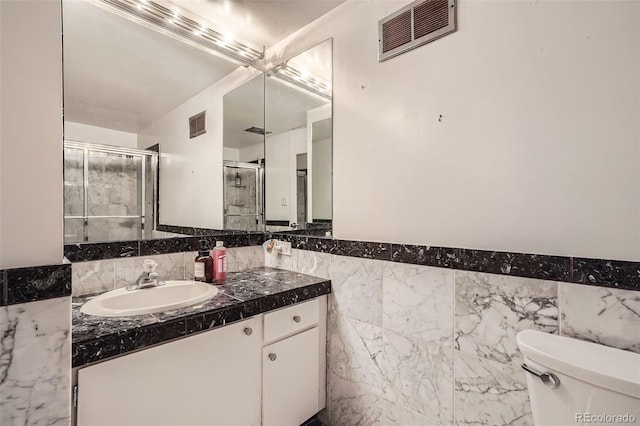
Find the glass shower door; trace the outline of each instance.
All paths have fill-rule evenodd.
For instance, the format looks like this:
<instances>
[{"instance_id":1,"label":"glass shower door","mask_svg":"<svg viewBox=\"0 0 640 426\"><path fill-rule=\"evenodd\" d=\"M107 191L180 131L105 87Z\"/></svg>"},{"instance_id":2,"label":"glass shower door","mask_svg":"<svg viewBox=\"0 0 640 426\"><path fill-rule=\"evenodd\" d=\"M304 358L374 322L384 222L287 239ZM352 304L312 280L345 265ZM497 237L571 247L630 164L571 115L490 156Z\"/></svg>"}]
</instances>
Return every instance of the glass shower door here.
<instances>
[{"instance_id":1,"label":"glass shower door","mask_svg":"<svg viewBox=\"0 0 640 426\"><path fill-rule=\"evenodd\" d=\"M65 243L135 240L147 237L152 234L156 216L158 156L156 152L111 146L65 141L64 156L64 197Z\"/></svg>"},{"instance_id":2,"label":"glass shower door","mask_svg":"<svg viewBox=\"0 0 640 426\"><path fill-rule=\"evenodd\" d=\"M87 197L88 204L87 225L87 241L111 241L140 239L142 235L143 224L142 193L143 182L142 157L117 153L93 151L89 151L88 156Z\"/></svg>"},{"instance_id":3,"label":"glass shower door","mask_svg":"<svg viewBox=\"0 0 640 426\"><path fill-rule=\"evenodd\" d=\"M83 149L70 148L64 147L64 242L78 242L85 241L84 208L85 201L84 180L84 172L85 162Z\"/></svg>"},{"instance_id":4,"label":"glass shower door","mask_svg":"<svg viewBox=\"0 0 640 426\"><path fill-rule=\"evenodd\" d=\"M253 231L261 229L262 221L262 167L251 163L225 162L224 169L224 228L227 229Z\"/></svg>"}]
</instances>

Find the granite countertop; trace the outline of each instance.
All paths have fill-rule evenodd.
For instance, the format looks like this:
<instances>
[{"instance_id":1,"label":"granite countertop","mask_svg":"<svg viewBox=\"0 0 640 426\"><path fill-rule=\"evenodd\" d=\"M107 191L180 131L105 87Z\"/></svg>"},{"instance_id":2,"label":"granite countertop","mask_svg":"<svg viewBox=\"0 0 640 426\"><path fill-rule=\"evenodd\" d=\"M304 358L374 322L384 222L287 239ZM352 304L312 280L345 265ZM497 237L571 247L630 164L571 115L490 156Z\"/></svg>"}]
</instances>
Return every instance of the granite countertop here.
<instances>
[{"instance_id":1,"label":"granite countertop","mask_svg":"<svg viewBox=\"0 0 640 426\"><path fill-rule=\"evenodd\" d=\"M72 322L72 365L76 367L133 351L146 347L231 323L262 313L330 293L331 289L330 280L288 271L264 267L260 267L227 274L227 279L224 285L218 286L219 293L209 300L197 305L158 313L116 318L87 315L80 312L81 305L94 296L73 297Z\"/></svg>"}]
</instances>

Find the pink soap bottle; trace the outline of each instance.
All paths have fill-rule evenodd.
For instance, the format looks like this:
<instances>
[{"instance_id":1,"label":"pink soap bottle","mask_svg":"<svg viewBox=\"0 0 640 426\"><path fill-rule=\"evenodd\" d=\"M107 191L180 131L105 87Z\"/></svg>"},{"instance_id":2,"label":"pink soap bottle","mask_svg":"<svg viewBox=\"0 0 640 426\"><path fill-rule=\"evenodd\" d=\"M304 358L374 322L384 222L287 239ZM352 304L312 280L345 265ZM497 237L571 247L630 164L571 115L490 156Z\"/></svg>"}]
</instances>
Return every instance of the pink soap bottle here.
<instances>
[{"instance_id":1,"label":"pink soap bottle","mask_svg":"<svg viewBox=\"0 0 640 426\"><path fill-rule=\"evenodd\" d=\"M216 247L212 251L213 262L214 268L214 283L221 284L225 282L227 270L226 249L223 245L223 241L216 241Z\"/></svg>"}]
</instances>

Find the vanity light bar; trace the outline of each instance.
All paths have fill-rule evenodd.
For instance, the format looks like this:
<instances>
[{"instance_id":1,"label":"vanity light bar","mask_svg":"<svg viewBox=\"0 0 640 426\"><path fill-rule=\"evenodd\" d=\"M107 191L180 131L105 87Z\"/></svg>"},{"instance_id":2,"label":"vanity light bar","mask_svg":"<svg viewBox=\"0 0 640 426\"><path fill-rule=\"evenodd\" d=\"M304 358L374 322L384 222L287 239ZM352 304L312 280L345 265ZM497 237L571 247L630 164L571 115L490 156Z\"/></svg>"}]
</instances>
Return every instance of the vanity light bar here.
<instances>
[{"instance_id":1,"label":"vanity light bar","mask_svg":"<svg viewBox=\"0 0 640 426\"><path fill-rule=\"evenodd\" d=\"M177 9L172 10L151 0L96 0L98 4L104 5L119 14L144 23L153 28L188 41L207 49L213 50L231 58L245 65L252 65L257 61L264 58L264 52L252 48L235 40L230 40L222 34L181 14Z\"/></svg>"},{"instance_id":2,"label":"vanity light bar","mask_svg":"<svg viewBox=\"0 0 640 426\"><path fill-rule=\"evenodd\" d=\"M330 84L324 80L318 77L310 76L304 74L298 70L285 63L275 68L275 72L273 75L280 79L309 91L327 100L331 100L332 96Z\"/></svg>"}]
</instances>

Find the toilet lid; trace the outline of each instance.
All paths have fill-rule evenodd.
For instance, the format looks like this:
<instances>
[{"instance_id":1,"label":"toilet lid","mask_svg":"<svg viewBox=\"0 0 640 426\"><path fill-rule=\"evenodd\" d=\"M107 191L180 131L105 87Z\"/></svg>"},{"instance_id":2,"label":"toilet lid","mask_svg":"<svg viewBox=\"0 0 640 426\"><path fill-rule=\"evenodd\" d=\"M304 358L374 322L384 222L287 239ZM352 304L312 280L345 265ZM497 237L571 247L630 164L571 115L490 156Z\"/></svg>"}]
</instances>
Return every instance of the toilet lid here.
<instances>
[{"instance_id":1,"label":"toilet lid","mask_svg":"<svg viewBox=\"0 0 640 426\"><path fill-rule=\"evenodd\" d=\"M598 344L567 337L542 332L534 330L525 330L518 333L517 342L520 349L527 358L543 365L560 373L615 391L640 399L640 354L613 348Z\"/></svg>"}]
</instances>

